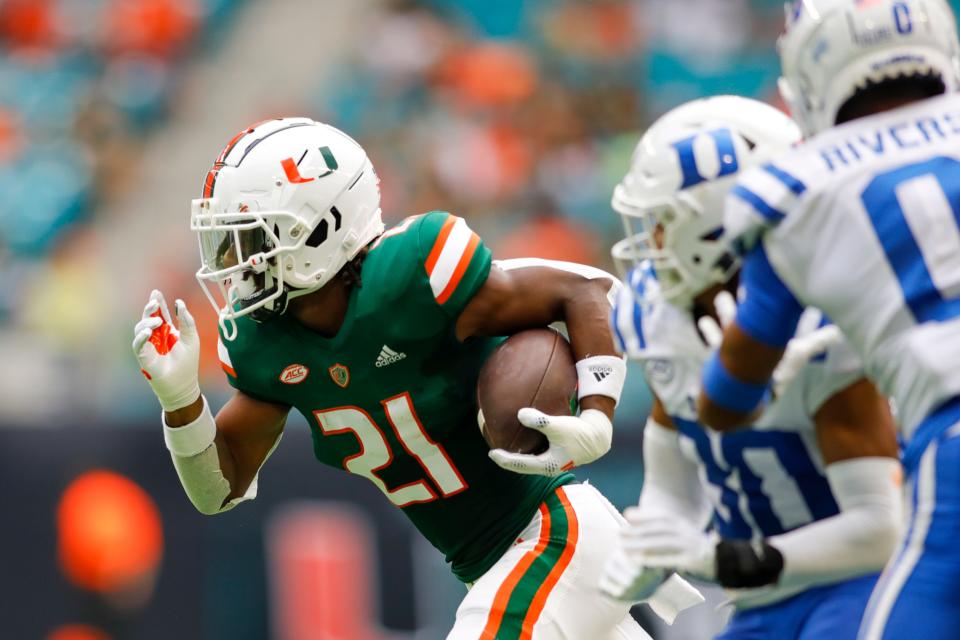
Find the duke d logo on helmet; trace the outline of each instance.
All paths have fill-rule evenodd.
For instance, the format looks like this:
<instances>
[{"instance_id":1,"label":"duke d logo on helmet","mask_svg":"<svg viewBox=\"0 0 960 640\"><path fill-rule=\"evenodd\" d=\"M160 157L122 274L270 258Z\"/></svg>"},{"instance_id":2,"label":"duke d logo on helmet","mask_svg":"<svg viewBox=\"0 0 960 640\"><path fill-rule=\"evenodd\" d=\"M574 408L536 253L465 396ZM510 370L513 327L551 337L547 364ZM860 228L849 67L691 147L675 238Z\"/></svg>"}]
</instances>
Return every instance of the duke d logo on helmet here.
<instances>
[{"instance_id":1,"label":"duke d logo on helmet","mask_svg":"<svg viewBox=\"0 0 960 640\"><path fill-rule=\"evenodd\" d=\"M337 363L328 369L333 382L342 388L346 388L348 386L350 378L349 369L344 365Z\"/></svg>"}]
</instances>

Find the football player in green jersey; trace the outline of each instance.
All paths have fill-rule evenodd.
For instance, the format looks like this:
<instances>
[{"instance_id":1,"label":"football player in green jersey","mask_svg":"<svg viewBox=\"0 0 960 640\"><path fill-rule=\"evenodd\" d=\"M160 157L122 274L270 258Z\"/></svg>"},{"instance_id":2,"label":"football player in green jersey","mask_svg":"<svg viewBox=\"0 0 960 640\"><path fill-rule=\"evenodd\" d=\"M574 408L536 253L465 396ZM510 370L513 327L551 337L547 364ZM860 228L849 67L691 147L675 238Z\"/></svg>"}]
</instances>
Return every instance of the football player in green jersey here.
<instances>
[{"instance_id":1,"label":"football player in green jersey","mask_svg":"<svg viewBox=\"0 0 960 640\"><path fill-rule=\"evenodd\" d=\"M610 639L647 637L622 605L601 597L596 584L622 522L615 509L592 487L575 483L568 470L601 457L611 445L613 411L622 387L626 367L615 353L607 321L612 278L595 269L555 263L520 263L508 271L492 263L491 253L461 218L440 211L413 217L386 232L381 221L378 179L363 149L343 132L302 117L260 122L232 138L207 175L202 198L193 201L191 227L199 236L203 264L197 276L220 316L219 358L236 393L214 418L198 385L199 346L195 323L181 300L175 304L176 327L161 293L154 291L135 330L134 349L142 370L162 404L165 440L186 493L201 513L216 514L255 497L259 471L280 440L289 411L294 407L310 420L316 458L371 480L448 559L456 576L470 586L449 639ZM546 435L550 447L538 456L489 450L476 426L475 385L482 363L503 335L565 321L577 362L581 413L575 417L550 417L532 409L521 410L520 421Z\"/></svg>"}]
</instances>

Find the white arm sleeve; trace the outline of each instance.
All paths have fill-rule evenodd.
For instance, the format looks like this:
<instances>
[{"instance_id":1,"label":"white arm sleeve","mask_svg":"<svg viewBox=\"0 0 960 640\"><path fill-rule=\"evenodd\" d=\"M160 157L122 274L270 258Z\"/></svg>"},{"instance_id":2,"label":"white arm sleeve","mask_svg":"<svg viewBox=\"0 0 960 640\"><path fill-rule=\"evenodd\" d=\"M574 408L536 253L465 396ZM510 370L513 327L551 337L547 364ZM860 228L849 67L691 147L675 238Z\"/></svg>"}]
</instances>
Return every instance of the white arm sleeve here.
<instances>
[{"instance_id":1,"label":"white arm sleeve","mask_svg":"<svg viewBox=\"0 0 960 640\"><path fill-rule=\"evenodd\" d=\"M900 535L902 518L901 468L898 460L885 457L861 457L834 463L826 467L827 478L840 510L839 514L769 539L769 543L783 553L784 569L779 584L783 586L820 584L880 571L893 552Z\"/></svg>"},{"instance_id":2,"label":"white arm sleeve","mask_svg":"<svg viewBox=\"0 0 960 640\"><path fill-rule=\"evenodd\" d=\"M710 508L701 485L696 464L684 456L680 448L678 431L659 424L651 416L645 425L643 445L644 479L638 506L645 511L670 513L698 526L705 524Z\"/></svg>"},{"instance_id":3,"label":"white arm sleeve","mask_svg":"<svg viewBox=\"0 0 960 640\"><path fill-rule=\"evenodd\" d=\"M610 288L607 295L609 303L613 306L617 293L623 285L620 279L607 272L595 267L569 262L536 258L515 258L517 259L496 260L492 264L505 271L527 268L545 267L577 274L589 280L600 279L607 279L610 283Z\"/></svg>"},{"instance_id":4,"label":"white arm sleeve","mask_svg":"<svg viewBox=\"0 0 960 640\"><path fill-rule=\"evenodd\" d=\"M257 494L259 469L244 495L224 504L232 489L222 472L216 444L214 440L216 433L216 423L205 398L202 414L190 424L174 428L167 426L163 417L165 441L181 483L188 497L197 510L208 516L228 511L241 502L255 498ZM280 442L279 435L264 460L268 459Z\"/></svg>"}]
</instances>

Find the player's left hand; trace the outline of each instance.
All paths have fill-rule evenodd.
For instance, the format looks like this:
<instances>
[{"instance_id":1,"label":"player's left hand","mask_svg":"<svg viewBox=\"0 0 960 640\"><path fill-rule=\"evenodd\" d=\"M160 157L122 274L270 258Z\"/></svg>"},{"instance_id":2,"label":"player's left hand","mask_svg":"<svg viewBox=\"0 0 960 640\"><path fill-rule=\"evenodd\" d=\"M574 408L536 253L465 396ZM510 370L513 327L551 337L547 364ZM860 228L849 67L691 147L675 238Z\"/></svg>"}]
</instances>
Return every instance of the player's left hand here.
<instances>
[{"instance_id":1,"label":"player's left hand","mask_svg":"<svg viewBox=\"0 0 960 640\"><path fill-rule=\"evenodd\" d=\"M622 547L618 546L608 558L599 585L601 591L608 596L617 600L633 603L640 602L650 597L666 579L667 572L661 569L649 569L640 565L626 553Z\"/></svg>"},{"instance_id":2,"label":"player's left hand","mask_svg":"<svg viewBox=\"0 0 960 640\"><path fill-rule=\"evenodd\" d=\"M715 563L717 538L700 530L685 520L666 513L651 513L634 506L623 513L628 522L621 535L624 552L636 563L649 569L660 569L673 570L712 581L716 573Z\"/></svg>"},{"instance_id":3,"label":"player's left hand","mask_svg":"<svg viewBox=\"0 0 960 640\"><path fill-rule=\"evenodd\" d=\"M541 432L549 442L549 448L541 454L524 454L509 452L502 449L494 449L489 452L490 458L502 468L521 474L556 476L575 467L592 462L602 456L610 449L612 438L612 425L610 419L601 411L594 409L584 409L579 416L550 416L534 408L522 408L518 413L518 419L524 426Z\"/></svg>"}]
</instances>

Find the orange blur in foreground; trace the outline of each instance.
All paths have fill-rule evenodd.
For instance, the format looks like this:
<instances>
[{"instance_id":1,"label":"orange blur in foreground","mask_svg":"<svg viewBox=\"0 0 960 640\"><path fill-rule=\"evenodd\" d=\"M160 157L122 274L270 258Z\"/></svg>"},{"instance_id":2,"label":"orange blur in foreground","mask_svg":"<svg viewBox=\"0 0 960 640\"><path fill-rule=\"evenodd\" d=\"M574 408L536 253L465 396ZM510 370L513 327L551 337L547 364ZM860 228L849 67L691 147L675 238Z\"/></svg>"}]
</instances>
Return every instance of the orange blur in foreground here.
<instances>
[{"instance_id":1,"label":"orange blur in foreground","mask_svg":"<svg viewBox=\"0 0 960 640\"><path fill-rule=\"evenodd\" d=\"M110 640L109 636L103 632L93 627L79 624L73 624L60 627L51 633L46 640Z\"/></svg>"},{"instance_id":2,"label":"orange blur in foreground","mask_svg":"<svg viewBox=\"0 0 960 640\"><path fill-rule=\"evenodd\" d=\"M84 589L102 592L111 592L137 581L158 568L163 548L163 533L159 512L153 500L142 488L127 478L111 471L95 470L80 475L65 490L57 510L59 556L62 568L68 579Z\"/></svg>"}]
</instances>

